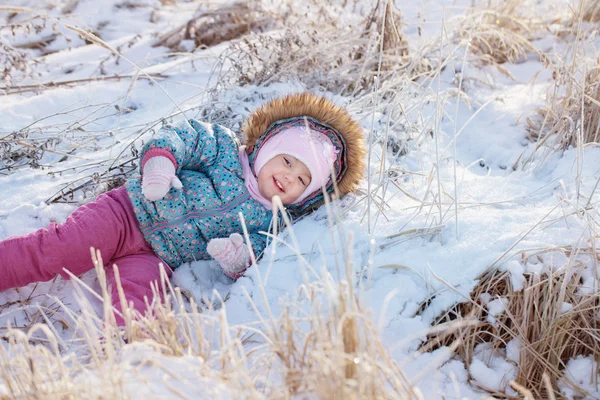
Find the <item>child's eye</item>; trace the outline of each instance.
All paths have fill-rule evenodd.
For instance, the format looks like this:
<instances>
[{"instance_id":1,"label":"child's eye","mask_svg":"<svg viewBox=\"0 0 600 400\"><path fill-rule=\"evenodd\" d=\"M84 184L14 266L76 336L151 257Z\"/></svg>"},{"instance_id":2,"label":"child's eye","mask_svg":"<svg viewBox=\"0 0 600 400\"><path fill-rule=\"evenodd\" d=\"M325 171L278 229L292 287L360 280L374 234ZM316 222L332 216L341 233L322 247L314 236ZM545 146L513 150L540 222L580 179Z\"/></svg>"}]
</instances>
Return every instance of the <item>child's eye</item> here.
<instances>
[{"instance_id":1,"label":"child's eye","mask_svg":"<svg viewBox=\"0 0 600 400\"><path fill-rule=\"evenodd\" d=\"M300 183L304 186L306 186L305 180L301 177L299 177Z\"/></svg>"},{"instance_id":2,"label":"child's eye","mask_svg":"<svg viewBox=\"0 0 600 400\"><path fill-rule=\"evenodd\" d=\"M291 166L291 165L290 161L286 158L284 156L284 161L287 166Z\"/></svg>"}]
</instances>

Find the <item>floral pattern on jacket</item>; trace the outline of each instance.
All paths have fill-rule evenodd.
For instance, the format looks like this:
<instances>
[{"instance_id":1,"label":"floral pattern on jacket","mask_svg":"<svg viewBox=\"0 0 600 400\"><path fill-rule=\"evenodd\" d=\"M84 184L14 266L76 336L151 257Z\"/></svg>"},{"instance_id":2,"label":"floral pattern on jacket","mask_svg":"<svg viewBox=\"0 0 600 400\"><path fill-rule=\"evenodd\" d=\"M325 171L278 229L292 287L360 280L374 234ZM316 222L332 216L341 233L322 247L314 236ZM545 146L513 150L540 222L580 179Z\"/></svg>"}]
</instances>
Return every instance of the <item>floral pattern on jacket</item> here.
<instances>
[{"instance_id":1,"label":"floral pattern on jacket","mask_svg":"<svg viewBox=\"0 0 600 400\"><path fill-rule=\"evenodd\" d=\"M180 190L172 188L163 199L154 202L147 200L142 193L141 176L130 178L125 184L142 232L158 256L174 268L186 262L211 258L206 250L208 241L214 238L222 238L236 232L243 233L239 212L243 215L254 253L258 255L264 250L267 238L258 231L268 231L273 213L251 197L244 184L242 168L238 154L239 143L231 131L219 125L190 120L175 125L166 125L143 146L141 161L147 153L159 148L163 154L166 149L176 160L176 173L184 188Z\"/></svg>"}]
</instances>

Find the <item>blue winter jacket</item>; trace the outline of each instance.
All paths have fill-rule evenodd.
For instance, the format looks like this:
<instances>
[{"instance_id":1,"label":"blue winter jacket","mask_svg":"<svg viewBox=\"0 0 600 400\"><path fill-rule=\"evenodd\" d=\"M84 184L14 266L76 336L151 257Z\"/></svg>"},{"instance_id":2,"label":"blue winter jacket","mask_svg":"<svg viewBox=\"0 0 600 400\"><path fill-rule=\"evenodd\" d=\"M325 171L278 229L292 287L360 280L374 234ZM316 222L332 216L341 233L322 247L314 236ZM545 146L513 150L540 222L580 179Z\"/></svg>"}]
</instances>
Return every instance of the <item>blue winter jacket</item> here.
<instances>
[{"instance_id":1,"label":"blue winter jacket","mask_svg":"<svg viewBox=\"0 0 600 400\"><path fill-rule=\"evenodd\" d=\"M147 200L142 193L141 176L130 178L126 184L141 230L157 255L173 268L187 262L211 258L206 251L208 241L214 238L224 238L235 232L242 234L243 230L238 213L242 212L254 252L258 256L264 249L267 238L258 231L268 231L273 213L251 197L244 184L243 173L238 154L239 142L230 130L219 125L190 120L176 125L166 125L143 146L140 160L152 149L168 150L174 157L177 163L176 173L183 185L183 189L179 190L172 188L164 198L154 202Z\"/></svg>"}]
</instances>

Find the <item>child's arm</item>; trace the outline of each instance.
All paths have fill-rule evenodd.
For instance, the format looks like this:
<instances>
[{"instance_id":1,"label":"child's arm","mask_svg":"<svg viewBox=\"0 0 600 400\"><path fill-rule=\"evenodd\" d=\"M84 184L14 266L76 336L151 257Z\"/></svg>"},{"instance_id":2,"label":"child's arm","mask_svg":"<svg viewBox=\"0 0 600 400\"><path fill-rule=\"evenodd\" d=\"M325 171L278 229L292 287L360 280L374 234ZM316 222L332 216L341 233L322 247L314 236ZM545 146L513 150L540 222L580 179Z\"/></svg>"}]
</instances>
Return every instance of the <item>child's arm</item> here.
<instances>
[{"instance_id":1,"label":"child's arm","mask_svg":"<svg viewBox=\"0 0 600 400\"><path fill-rule=\"evenodd\" d=\"M149 159L159 156L168 158L174 165L176 175L181 169L202 170L212 165L238 162L238 141L230 130L219 125L200 122L193 120L188 120L175 125L166 125L143 146L141 154L141 167L145 166Z\"/></svg>"}]
</instances>

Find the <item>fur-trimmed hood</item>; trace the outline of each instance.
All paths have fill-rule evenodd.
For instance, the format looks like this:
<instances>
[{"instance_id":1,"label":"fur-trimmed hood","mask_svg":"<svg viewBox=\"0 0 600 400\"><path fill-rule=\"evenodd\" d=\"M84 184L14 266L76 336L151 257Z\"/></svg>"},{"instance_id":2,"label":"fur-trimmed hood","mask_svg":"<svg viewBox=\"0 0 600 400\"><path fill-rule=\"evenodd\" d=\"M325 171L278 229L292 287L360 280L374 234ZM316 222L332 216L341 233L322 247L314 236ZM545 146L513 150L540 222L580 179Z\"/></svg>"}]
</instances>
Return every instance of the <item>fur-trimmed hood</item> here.
<instances>
[{"instance_id":1,"label":"fur-trimmed hood","mask_svg":"<svg viewBox=\"0 0 600 400\"><path fill-rule=\"evenodd\" d=\"M356 189L364 171L365 165L365 137L361 127L344 108L338 106L328 99L309 93L299 93L272 100L262 106L251 114L243 128L243 140L247 147L250 162L253 167L254 158L262 142L271 135L278 133L282 129L294 125L303 126L308 122L311 128L329 136L333 143L340 151L337 164L334 165L337 175L337 186L340 197ZM290 209L301 212L312 206L316 206L322 202L322 196L320 192L308 198L296 207L291 205ZM330 184L327 189L331 194L334 185Z\"/></svg>"}]
</instances>

